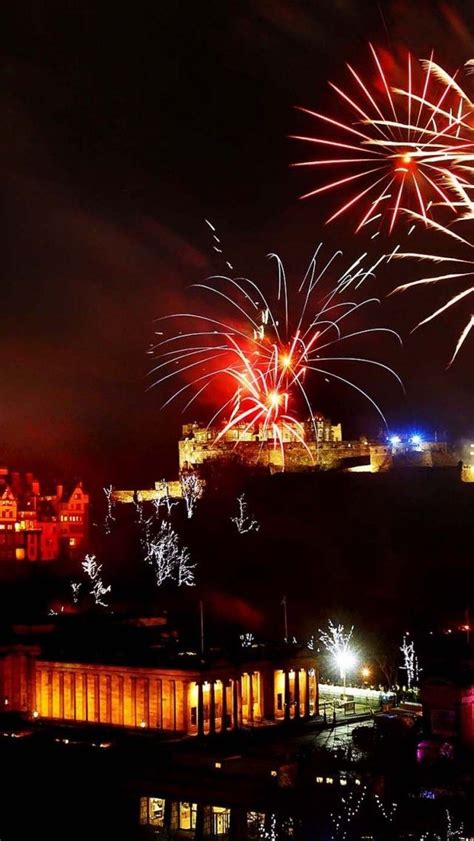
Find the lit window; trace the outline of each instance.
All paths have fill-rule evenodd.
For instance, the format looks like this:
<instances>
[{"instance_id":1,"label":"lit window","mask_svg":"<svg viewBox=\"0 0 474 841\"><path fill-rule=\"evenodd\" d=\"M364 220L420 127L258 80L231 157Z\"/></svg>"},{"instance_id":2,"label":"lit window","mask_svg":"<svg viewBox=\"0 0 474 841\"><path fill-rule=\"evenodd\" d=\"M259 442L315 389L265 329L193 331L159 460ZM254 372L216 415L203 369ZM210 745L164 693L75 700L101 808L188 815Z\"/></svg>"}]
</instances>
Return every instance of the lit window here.
<instances>
[{"instance_id":1,"label":"lit window","mask_svg":"<svg viewBox=\"0 0 474 841\"><path fill-rule=\"evenodd\" d=\"M346 786L347 784L347 780L343 778L342 777L339 781L340 785L342 786Z\"/></svg>"},{"instance_id":2,"label":"lit window","mask_svg":"<svg viewBox=\"0 0 474 841\"><path fill-rule=\"evenodd\" d=\"M213 828L213 836L226 835L229 833L230 823L230 809L224 807L212 806Z\"/></svg>"},{"instance_id":3,"label":"lit window","mask_svg":"<svg viewBox=\"0 0 474 841\"><path fill-rule=\"evenodd\" d=\"M333 784L334 781L332 777L326 777L326 784Z\"/></svg>"},{"instance_id":4,"label":"lit window","mask_svg":"<svg viewBox=\"0 0 474 841\"><path fill-rule=\"evenodd\" d=\"M76 545L76 539L72 537L69 540L69 546L71 547L75 547Z\"/></svg>"},{"instance_id":5,"label":"lit window","mask_svg":"<svg viewBox=\"0 0 474 841\"><path fill-rule=\"evenodd\" d=\"M165 805L165 800L161 798L151 797L142 797L140 801L140 823L143 824L162 828L164 827Z\"/></svg>"},{"instance_id":6,"label":"lit window","mask_svg":"<svg viewBox=\"0 0 474 841\"><path fill-rule=\"evenodd\" d=\"M196 825L197 804L186 802L180 802L179 807L179 830L194 830Z\"/></svg>"},{"instance_id":7,"label":"lit window","mask_svg":"<svg viewBox=\"0 0 474 841\"><path fill-rule=\"evenodd\" d=\"M321 784L324 783L324 777L320 776L317 776L316 778L316 782L317 784Z\"/></svg>"}]
</instances>

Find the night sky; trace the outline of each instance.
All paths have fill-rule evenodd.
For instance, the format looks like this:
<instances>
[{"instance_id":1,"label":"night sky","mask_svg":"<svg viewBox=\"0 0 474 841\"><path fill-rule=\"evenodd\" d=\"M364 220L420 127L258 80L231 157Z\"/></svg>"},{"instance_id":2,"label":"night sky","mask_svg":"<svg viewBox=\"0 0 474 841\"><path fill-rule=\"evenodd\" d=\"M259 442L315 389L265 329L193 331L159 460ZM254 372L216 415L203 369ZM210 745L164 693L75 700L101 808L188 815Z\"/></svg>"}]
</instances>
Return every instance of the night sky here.
<instances>
[{"instance_id":1,"label":"night sky","mask_svg":"<svg viewBox=\"0 0 474 841\"><path fill-rule=\"evenodd\" d=\"M2 27L1 162L4 201L2 259L4 274L1 301L1 390L0 435L3 459L13 465L81 475L90 480L127 484L177 473L174 445L182 418L178 410L159 412L165 394L147 390L148 346L153 337L155 317L174 310L186 298L186 287L223 267L212 254L207 218L216 224L228 258L242 274L265 279L271 276L265 254L276 250L287 263L289 277L298 283L319 240L355 255L368 248L370 240L354 236L351 218L322 229L332 199L297 200L313 186L313 174L289 169L302 152L288 136L304 126L293 105L333 111L336 105L326 81L345 82L344 62L349 60L370 78L369 40L399 57L407 47L423 59L434 48L437 59L451 71L474 56L474 6L467 2L397 2L358 0L249 0L122 4L28 1L9 5ZM406 383L406 398L393 383L366 372L362 380L377 396L393 428L403 423L456 436L473 434L472 337L453 369L444 370L457 335L470 314L466 305L410 337L409 331L437 298L417 295L385 301L376 320L401 331L406 344L403 355L387 344L383 358L397 368ZM347 435L376 434L381 426L369 406L343 389L323 386L314 395L314 405L344 424ZM414 269L399 264L370 284L366 294L384 296ZM396 231L391 246L404 236Z\"/></svg>"}]
</instances>

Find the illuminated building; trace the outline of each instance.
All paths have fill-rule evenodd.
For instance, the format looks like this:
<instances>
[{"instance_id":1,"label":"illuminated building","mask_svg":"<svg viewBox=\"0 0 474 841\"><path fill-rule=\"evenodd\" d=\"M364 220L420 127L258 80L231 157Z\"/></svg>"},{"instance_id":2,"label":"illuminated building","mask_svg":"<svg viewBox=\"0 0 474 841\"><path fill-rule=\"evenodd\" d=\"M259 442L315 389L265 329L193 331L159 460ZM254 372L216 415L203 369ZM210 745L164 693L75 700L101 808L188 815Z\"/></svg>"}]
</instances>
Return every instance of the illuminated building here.
<instances>
[{"instance_id":1,"label":"illuminated building","mask_svg":"<svg viewBox=\"0 0 474 841\"><path fill-rule=\"evenodd\" d=\"M57 485L52 493L42 493L39 480L30 473L9 472L7 468L0 468L0 560L52 561L64 553L71 555L82 551L87 544L89 497L79 481L67 489L62 485Z\"/></svg>"},{"instance_id":2,"label":"illuminated building","mask_svg":"<svg viewBox=\"0 0 474 841\"><path fill-rule=\"evenodd\" d=\"M159 730L171 733L205 735L261 725L268 721L282 722L313 717L318 714L318 675L316 657L308 649L296 646L258 647L238 651L237 655L229 656L221 652L203 657L191 652L179 652L175 647L157 643L155 628L118 626L95 629L100 635L100 643L91 639L84 644L88 629L81 626L81 656L77 650L77 635L69 640L60 630L3 648L0 662L1 692L8 709L33 717L68 723L96 723L120 727Z\"/></svg>"},{"instance_id":3,"label":"illuminated building","mask_svg":"<svg viewBox=\"0 0 474 841\"><path fill-rule=\"evenodd\" d=\"M384 444L370 444L370 472L377 472L384 471L399 467L455 467L459 461L457 455L446 442L425 440L420 434L415 433L407 436L403 436L396 434L389 437Z\"/></svg>"},{"instance_id":4,"label":"illuminated building","mask_svg":"<svg viewBox=\"0 0 474 841\"><path fill-rule=\"evenodd\" d=\"M249 428L247 424L232 427L222 436L219 428L203 426L197 423L184 424L182 430L182 437L179 442L179 464L180 470L196 467L208 460L231 458L236 455L245 463L252 465L263 465L274 471L299 471L317 467L327 469L340 467L349 459L364 457L368 459L369 451L367 440L363 438L358 441L343 441L341 424L334 425L322 416L315 416L315 423L308 421L297 427L289 422L288 428L283 431L282 445L272 437L271 429L261 426Z\"/></svg>"}]
</instances>

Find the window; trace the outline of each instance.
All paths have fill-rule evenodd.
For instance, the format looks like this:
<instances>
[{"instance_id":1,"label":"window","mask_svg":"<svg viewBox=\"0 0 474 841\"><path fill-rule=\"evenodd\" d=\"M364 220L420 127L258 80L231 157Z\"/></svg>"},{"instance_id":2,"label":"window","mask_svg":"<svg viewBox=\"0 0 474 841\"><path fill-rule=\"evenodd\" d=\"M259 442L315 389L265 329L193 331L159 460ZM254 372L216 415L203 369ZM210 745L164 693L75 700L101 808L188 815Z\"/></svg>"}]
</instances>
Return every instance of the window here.
<instances>
[{"instance_id":1,"label":"window","mask_svg":"<svg viewBox=\"0 0 474 841\"><path fill-rule=\"evenodd\" d=\"M179 807L179 830L194 830L196 826L196 822L197 804L186 802L180 802Z\"/></svg>"},{"instance_id":2,"label":"window","mask_svg":"<svg viewBox=\"0 0 474 841\"><path fill-rule=\"evenodd\" d=\"M282 711L283 709L283 695L282 693L278 693L277 696L277 709L278 711Z\"/></svg>"},{"instance_id":3,"label":"window","mask_svg":"<svg viewBox=\"0 0 474 841\"><path fill-rule=\"evenodd\" d=\"M154 797L142 797L140 800L140 824L145 825L151 825L157 827L163 828L165 819L165 799Z\"/></svg>"},{"instance_id":4,"label":"window","mask_svg":"<svg viewBox=\"0 0 474 841\"><path fill-rule=\"evenodd\" d=\"M229 833L230 823L230 809L228 808L213 806L212 809L212 832L214 836L226 835Z\"/></svg>"}]
</instances>

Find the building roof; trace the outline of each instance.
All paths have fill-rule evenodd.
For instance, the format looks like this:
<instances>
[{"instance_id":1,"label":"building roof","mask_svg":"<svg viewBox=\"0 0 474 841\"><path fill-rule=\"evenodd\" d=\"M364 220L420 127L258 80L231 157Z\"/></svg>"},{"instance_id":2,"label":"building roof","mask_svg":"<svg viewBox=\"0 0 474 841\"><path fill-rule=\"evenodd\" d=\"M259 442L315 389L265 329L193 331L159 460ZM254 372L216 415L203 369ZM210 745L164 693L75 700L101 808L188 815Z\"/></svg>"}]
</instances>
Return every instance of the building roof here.
<instances>
[{"instance_id":1,"label":"building roof","mask_svg":"<svg viewBox=\"0 0 474 841\"><path fill-rule=\"evenodd\" d=\"M204 656L200 654L198 641L193 649L180 645L176 631L164 622L157 624L145 621L137 622L110 615L94 616L90 614L72 615L64 614L41 626L16 626L7 634L2 646L4 650L10 645L19 644L39 646L41 660L60 662L181 670L192 672L225 671L236 669L256 668L259 663L270 662L277 668L303 666L314 667L316 656L305 647L295 645L269 644L246 647L237 646L232 652L216 647L206 651Z\"/></svg>"}]
</instances>

